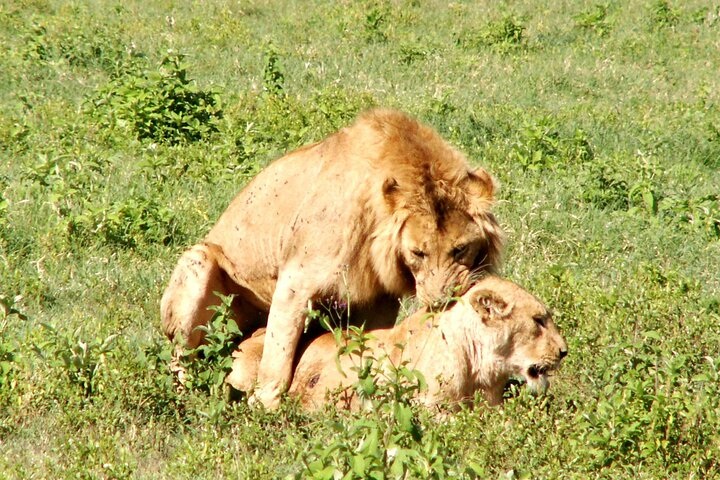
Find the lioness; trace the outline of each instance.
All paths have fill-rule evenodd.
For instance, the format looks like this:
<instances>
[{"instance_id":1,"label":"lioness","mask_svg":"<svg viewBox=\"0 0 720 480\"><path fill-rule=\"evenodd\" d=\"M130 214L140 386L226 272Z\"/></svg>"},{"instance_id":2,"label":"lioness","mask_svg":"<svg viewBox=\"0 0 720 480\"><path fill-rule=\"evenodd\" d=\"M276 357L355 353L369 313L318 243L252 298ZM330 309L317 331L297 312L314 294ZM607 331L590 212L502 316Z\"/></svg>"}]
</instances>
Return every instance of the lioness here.
<instances>
[{"instance_id":1,"label":"lioness","mask_svg":"<svg viewBox=\"0 0 720 480\"><path fill-rule=\"evenodd\" d=\"M176 343L178 354L184 346L194 348L201 343L204 333L196 327L207 324L213 313L207 308L220 303L214 292L235 295L233 309L240 329L247 332L267 323L267 335L254 398L270 408L277 407L280 395L291 381L293 356L305 324L308 302L343 300L352 305L354 322L372 318L391 326L398 311L397 297L414 293L426 304L442 298L454 287L466 288L475 273L495 270L500 258L502 232L490 210L494 200L494 181L484 169L471 170L465 158L428 127L395 110L373 110L361 116L355 124L318 143L303 147L270 164L237 195L204 240L182 254L161 300L162 325L167 336Z\"/></svg>"},{"instance_id":2,"label":"lioness","mask_svg":"<svg viewBox=\"0 0 720 480\"><path fill-rule=\"evenodd\" d=\"M504 388L510 376L523 376L532 389L545 390L548 386L548 372L556 368L567 354L567 344L556 327L548 310L538 299L514 283L494 276L487 276L479 281L448 310L432 317L423 308L393 328L368 331L372 339L368 343L369 350L363 354L397 366L403 361L423 374L428 384L427 390L420 393L420 400L427 405L446 403L454 404L472 399L476 390L480 390L491 405L502 402ZM313 340L300 354L289 394L298 396L304 408L314 410L327 401L327 392L346 388L342 402L354 409L360 405L351 385L359 379L352 367L359 363L358 354L340 356L339 362L344 374L338 370L336 360L338 346L333 335L326 333ZM264 328L242 342L234 354L233 369L225 381L240 391L251 391L265 340Z\"/></svg>"}]
</instances>

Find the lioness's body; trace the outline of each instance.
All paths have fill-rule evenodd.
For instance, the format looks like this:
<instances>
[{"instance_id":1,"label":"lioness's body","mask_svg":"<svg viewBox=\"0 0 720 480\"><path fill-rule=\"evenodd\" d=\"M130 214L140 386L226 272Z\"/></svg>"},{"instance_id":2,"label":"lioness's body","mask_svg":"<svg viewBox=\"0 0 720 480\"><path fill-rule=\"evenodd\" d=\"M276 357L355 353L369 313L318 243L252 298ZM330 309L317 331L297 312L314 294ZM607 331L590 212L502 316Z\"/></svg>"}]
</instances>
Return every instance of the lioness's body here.
<instances>
[{"instance_id":1,"label":"lioness's body","mask_svg":"<svg viewBox=\"0 0 720 480\"><path fill-rule=\"evenodd\" d=\"M492 275L481 280L447 311L432 316L422 309L393 328L371 330L365 355L398 366L406 360L408 367L422 372L428 384L427 390L419 395L424 404L455 403L472 399L476 391L481 390L490 404L498 404L502 399L503 389L511 375L524 376L532 387L547 387L547 372L557 367L567 352L567 345L554 324L546 307L536 298L515 284ZM340 356L339 360L343 374L338 370L336 362L338 346L333 335L326 333L313 340L300 352L289 394L298 397L305 408L315 409L327 402L328 393L352 386L358 379L353 367L361 364L357 354ZM242 341L234 355L233 370L226 380L229 384L240 391L252 391L262 351L265 332L261 329L251 337ZM349 402L351 408L359 407L358 399L349 388L340 402Z\"/></svg>"},{"instance_id":2,"label":"lioness's body","mask_svg":"<svg viewBox=\"0 0 720 480\"><path fill-rule=\"evenodd\" d=\"M274 407L291 378L292 360L304 323L308 303L346 299L357 308L352 315L357 323L371 319L391 326L397 312L397 297L416 292L423 301L433 301L445 295L448 287L467 285L474 271L492 271L499 260L501 232L489 209L493 201L493 181L482 168L472 172L463 156L445 143L435 132L398 112L379 110L364 115L358 122L319 143L302 148L272 163L237 195L202 242L182 254L161 302L162 325L168 336L191 348L202 342L203 332L195 327L206 324L214 313L207 308L219 303L213 292L236 295L233 306L240 328L246 332L266 323L268 330L256 397L267 406Z\"/></svg>"}]
</instances>

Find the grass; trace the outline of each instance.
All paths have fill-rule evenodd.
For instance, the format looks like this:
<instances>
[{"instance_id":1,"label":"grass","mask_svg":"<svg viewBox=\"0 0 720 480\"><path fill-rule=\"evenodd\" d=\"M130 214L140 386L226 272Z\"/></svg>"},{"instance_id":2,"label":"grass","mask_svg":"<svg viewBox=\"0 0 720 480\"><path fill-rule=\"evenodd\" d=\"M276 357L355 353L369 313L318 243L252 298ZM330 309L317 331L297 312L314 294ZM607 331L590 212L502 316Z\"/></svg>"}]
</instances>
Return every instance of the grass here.
<instances>
[{"instance_id":1,"label":"grass","mask_svg":"<svg viewBox=\"0 0 720 480\"><path fill-rule=\"evenodd\" d=\"M418 460L384 471L387 477L594 478L710 478L720 475L720 330L720 84L718 74L719 5L701 1L443 3L410 1L298 2L75 2L24 0L0 4L0 313L0 478L261 478L294 477L333 478L333 466L344 465L360 477L362 462L377 466L389 461L382 445L360 444L381 430ZM502 182L497 214L509 237L503 274L527 287L553 308L571 351L547 399L518 396L501 407L464 411L441 423L416 408L411 412L418 438L402 434L401 409L378 418L337 413L304 414L289 402L277 414L226 401L219 388L177 391L167 370L168 346L159 329L158 300L180 252L203 236L237 191L271 159L346 125L361 110L378 105L401 108L429 123Z\"/></svg>"}]
</instances>

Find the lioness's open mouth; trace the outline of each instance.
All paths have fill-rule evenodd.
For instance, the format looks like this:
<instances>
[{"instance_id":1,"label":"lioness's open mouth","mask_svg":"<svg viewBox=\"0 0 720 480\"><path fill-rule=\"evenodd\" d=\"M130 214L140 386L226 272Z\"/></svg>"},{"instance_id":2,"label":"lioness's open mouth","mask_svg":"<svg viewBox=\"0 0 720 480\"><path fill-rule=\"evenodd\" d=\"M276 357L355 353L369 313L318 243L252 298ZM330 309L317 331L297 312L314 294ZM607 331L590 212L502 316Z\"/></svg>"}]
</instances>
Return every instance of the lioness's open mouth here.
<instances>
[{"instance_id":1,"label":"lioness's open mouth","mask_svg":"<svg viewBox=\"0 0 720 480\"><path fill-rule=\"evenodd\" d=\"M538 364L534 364L528 368L527 372L529 377L533 379L539 379L539 377L545 375L549 369L547 366L540 365Z\"/></svg>"},{"instance_id":2,"label":"lioness's open mouth","mask_svg":"<svg viewBox=\"0 0 720 480\"><path fill-rule=\"evenodd\" d=\"M540 393L544 393L548 388L550 383L548 377L548 372L553 369L551 366L538 364L533 364L527 369L525 377L529 388L534 391Z\"/></svg>"}]
</instances>

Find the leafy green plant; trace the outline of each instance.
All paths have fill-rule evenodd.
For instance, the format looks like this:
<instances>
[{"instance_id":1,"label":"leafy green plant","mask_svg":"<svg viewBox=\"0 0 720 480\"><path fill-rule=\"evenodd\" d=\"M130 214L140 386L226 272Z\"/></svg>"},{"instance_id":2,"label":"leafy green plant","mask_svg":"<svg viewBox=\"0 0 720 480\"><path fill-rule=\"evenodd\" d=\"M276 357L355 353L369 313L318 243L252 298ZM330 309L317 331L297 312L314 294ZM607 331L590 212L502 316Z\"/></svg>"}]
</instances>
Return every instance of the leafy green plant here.
<instances>
[{"instance_id":1,"label":"leafy green plant","mask_svg":"<svg viewBox=\"0 0 720 480\"><path fill-rule=\"evenodd\" d=\"M709 359L703 373L695 374L690 365L702 365L691 355L676 355L663 348L660 333L646 330L642 343L623 343L606 352L604 361L613 362L604 368L602 394L594 410L583 413L580 423L581 439L589 448L589 453L598 467L606 467L615 462L638 462L658 464L669 471L684 471L688 465L683 466L687 458L686 444L712 444L715 433L697 423L707 414L713 415L718 406L718 399L707 401L707 394L713 395L716 387L705 382L717 377L718 373L715 359ZM697 474L707 473L718 466L707 463L704 457L692 468L698 468ZM704 398L702 403L698 402L699 397Z\"/></svg>"},{"instance_id":2,"label":"leafy green plant","mask_svg":"<svg viewBox=\"0 0 720 480\"><path fill-rule=\"evenodd\" d=\"M657 207L659 213L673 223L682 225L694 228L703 232L711 239L720 239L720 195L709 194L695 198L691 198L675 195L670 195L662 199Z\"/></svg>"},{"instance_id":3,"label":"leafy green plant","mask_svg":"<svg viewBox=\"0 0 720 480\"><path fill-rule=\"evenodd\" d=\"M264 55L263 84L263 90L272 95L283 95L284 83L285 78L284 69L278 50L272 43L267 48Z\"/></svg>"},{"instance_id":4,"label":"leafy green plant","mask_svg":"<svg viewBox=\"0 0 720 480\"><path fill-rule=\"evenodd\" d=\"M425 58L432 53L433 49L419 41L416 40L412 41L403 42L399 47L398 55L401 63L408 65L410 65Z\"/></svg>"},{"instance_id":5,"label":"leafy green plant","mask_svg":"<svg viewBox=\"0 0 720 480\"><path fill-rule=\"evenodd\" d=\"M225 295L215 292L221 303L208 308L215 312L208 325L196 327L205 332L204 343L196 348L186 351L180 360L180 364L185 368L187 373L184 385L187 389L204 391L217 396L225 390L224 380L232 368L232 354L242 336L235 320L232 305L234 295Z\"/></svg>"},{"instance_id":6,"label":"leafy green plant","mask_svg":"<svg viewBox=\"0 0 720 480\"><path fill-rule=\"evenodd\" d=\"M694 23L700 25L706 25L712 27L720 23L720 12L717 11L717 8L714 8L708 5L704 5L694 10L691 14L691 18Z\"/></svg>"},{"instance_id":7,"label":"leafy green plant","mask_svg":"<svg viewBox=\"0 0 720 480\"><path fill-rule=\"evenodd\" d=\"M2 238L2 234L6 231L7 226L9 222L8 215L8 207L9 203L8 203L7 199L0 197L0 238Z\"/></svg>"},{"instance_id":8,"label":"leafy green plant","mask_svg":"<svg viewBox=\"0 0 720 480\"><path fill-rule=\"evenodd\" d=\"M24 321L28 318L15 306L22 298L18 296L10 298L0 294L0 398L4 397L4 392L9 386L12 381L14 366L18 352L18 346L8 334L8 326L12 316Z\"/></svg>"},{"instance_id":9,"label":"leafy green plant","mask_svg":"<svg viewBox=\"0 0 720 480\"><path fill-rule=\"evenodd\" d=\"M679 11L671 6L667 0L657 0L651 5L652 15L651 21L653 26L656 28L672 27L676 26L679 20Z\"/></svg>"},{"instance_id":10,"label":"leafy green plant","mask_svg":"<svg viewBox=\"0 0 720 480\"><path fill-rule=\"evenodd\" d=\"M628 192L629 203L632 205L629 210L630 213L637 213L642 210L643 210L652 215L656 215L658 212L658 205L659 195L653 183L650 179L642 179L631 186Z\"/></svg>"},{"instance_id":11,"label":"leafy green plant","mask_svg":"<svg viewBox=\"0 0 720 480\"><path fill-rule=\"evenodd\" d=\"M518 134L518 138L512 147L511 157L520 163L527 170L539 170L572 163L579 163L586 162L592 159L594 155L586 133L580 129L576 129L572 137L568 138L562 135L556 122L549 117L542 117L538 121L525 124Z\"/></svg>"},{"instance_id":12,"label":"leafy green plant","mask_svg":"<svg viewBox=\"0 0 720 480\"><path fill-rule=\"evenodd\" d=\"M341 128L354 119L358 112L376 105L376 101L370 93L349 91L330 86L313 93L308 100L290 95L268 95L248 96L243 102L243 111L232 119L238 126L233 132L235 145L234 154L238 163L246 168L250 172L257 170L262 163L286 151L308 142L313 141L337 129Z\"/></svg>"},{"instance_id":13,"label":"leafy green plant","mask_svg":"<svg viewBox=\"0 0 720 480\"><path fill-rule=\"evenodd\" d=\"M582 199L596 207L602 209L623 211L628 209L629 203L629 188L624 172L618 170L614 162L599 159L595 162L592 162L584 172L583 179Z\"/></svg>"},{"instance_id":14,"label":"leafy green plant","mask_svg":"<svg viewBox=\"0 0 720 480\"><path fill-rule=\"evenodd\" d=\"M113 245L129 248L135 248L151 244L160 244L167 245L177 238L178 228L174 213L169 208L159 205L155 199L147 197L137 196L106 204L99 204L87 203L79 214L72 214L68 216L65 227L71 239L76 239L83 243L90 244L95 243Z\"/></svg>"},{"instance_id":15,"label":"leafy green plant","mask_svg":"<svg viewBox=\"0 0 720 480\"><path fill-rule=\"evenodd\" d=\"M135 58L141 56L132 45L127 45L121 35L103 25L98 24L90 26L76 22L62 23L54 22L33 22L29 27L24 29L23 36L25 44L24 58L35 63L53 66L62 62L76 69L97 68L112 74L116 74L128 65L134 62Z\"/></svg>"},{"instance_id":16,"label":"leafy green plant","mask_svg":"<svg viewBox=\"0 0 720 480\"><path fill-rule=\"evenodd\" d=\"M480 38L485 45L520 45L524 39L523 34L525 30L525 26L516 18L512 16L506 16L500 20L488 23L480 32Z\"/></svg>"},{"instance_id":17,"label":"leafy green plant","mask_svg":"<svg viewBox=\"0 0 720 480\"><path fill-rule=\"evenodd\" d=\"M388 22L390 12L389 11L388 6L381 2L369 2L364 18L363 27L366 40L370 42L376 41L379 42L385 42L387 38L386 26Z\"/></svg>"},{"instance_id":18,"label":"leafy green plant","mask_svg":"<svg viewBox=\"0 0 720 480\"><path fill-rule=\"evenodd\" d=\"M218 130L218 120L224 115L219 92L213 88L199 89L188 76L188 66L184 61L185 55L170 53L162 59L156 71L128 72L112 80L98 91L91 103L91 109L100 119L103 126L111 128L119 127L128 129L139 139L174 144L202 140Z\"/></svg>"},{"instance_id":19,"label":"leafy green plant","mask_svg":"<svg viewBox=\"0 0 720 480\"><path fill-rule=\"evenodd\" d=\"M507 15L500 19L489 22L479 29L475 29L467 31L459 35L456 43L463 46L477 49L487 47L491 47L501 52L509 52L517 49L523 46L525 42L524 33L526 28L519 19L511 15Z\"/></svg>"},{"instance_id":20,"label":"leafy green plant","mask_svg":"<svg viewBox=\"0 0 720 480\"><path fill-rule=\"evenodd\" d=\"M609 7L605 4L595 4L595 5L581 12L574 17L576 26L586 31L591 31L600 36L605 36L610 32L611 28L608 18L608 13Z\"/></svg>"},{"instance_id":21,"label":"leafy green plant","mask_svg":"<svg viewBox=\"0 0 720 480\"><path fill-rule=\"evenodd\" d=\"M452 455L434 434L432 428L422 428L420 410L412 401L416 393L427 388L424 378L421 373L408 367L407 362L401 362L397 365L391 363L384 357L376 358L366 345L371 336L362 327L350 326L346 331L336 327L332 330L339 346L338 357L347 356L353 360L352 372L359 379L353 384L352 392L342 391L336 392L338 401L357 395L364 412L352 416L344 421L331 420L329 424L330 438L324 438L308 451L301 454L303 469L296 478L329 479L334 478L360 479L374 478L452 478L453 466ZM323 323L328 328L330 324L326 318Z\"/></svg>"},{"instance_id":22,"label":"leafy green plant","mask_svg":"<svg viewBox=\"0 0 720 480\"><path fill-rule=\"evenodd\" d=\"M139 55L132 46L126 46L123 41L112 32L105 28L96 27L90 32L86 32L84 27L73 25L68 32L63 34L58 43L58 52L61 57L74 67L80 67L97 66L115 75L132 62L135 57Z\"/></svg>"},{"instance_id":23,"label":"leafy green plant","mask_svg":"<svg viewBox=\"0 0 720 480\"><path fill-rule=\"evenodd\" d=\"M113 334L103 339L99 338L85 340L82 328L78 328L70 334L63 334L51 325L44 323L43 328L49 338L33 346L33 350L44 363L52 368L61 370L72 385L80 389L80 393L85 400L91 400L102 386L99 375L106 363L107 356L112 353L118 334Z\"/></svg>"},{"instance_id":24,"label":"leafy green plant","mask_svg":"<svg viewBox=\"0 0 720 480\"><path fill-rule=\"evenodd\" d=\"M34 21L30 32L26 33L24 38L26 47L24 54L25 59L39 61L45 61L50 57L51 53L46 40L47 26L42 23L35 23Z\"/></svg>"}]
</instances>

